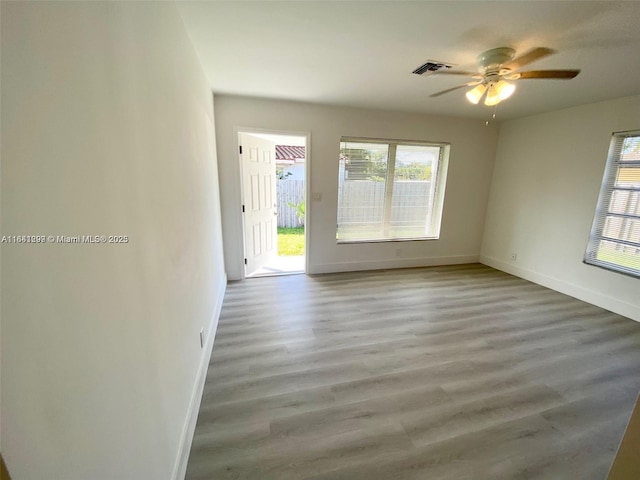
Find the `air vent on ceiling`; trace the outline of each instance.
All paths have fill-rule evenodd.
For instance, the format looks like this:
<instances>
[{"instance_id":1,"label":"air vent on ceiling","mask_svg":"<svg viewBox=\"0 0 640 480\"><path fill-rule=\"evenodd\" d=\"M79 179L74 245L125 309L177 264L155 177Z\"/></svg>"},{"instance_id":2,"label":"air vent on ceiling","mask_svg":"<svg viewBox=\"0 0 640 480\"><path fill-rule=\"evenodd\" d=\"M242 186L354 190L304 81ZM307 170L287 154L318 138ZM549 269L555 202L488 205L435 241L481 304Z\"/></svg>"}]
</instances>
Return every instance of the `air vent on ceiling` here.
<instances>
[{"instance_id":1,"label":"air vent on ceiling","mask_svg":"<svg viewBox=\"0 0 640 480\"><path fill-rule=\"evenodd\" d=\"M431 73L452 68L454 64L447 63L434 60L426 60L428 61L413 71L412 73L419 75L422 75L426 73Z\"/></svg>"}]
</instances>

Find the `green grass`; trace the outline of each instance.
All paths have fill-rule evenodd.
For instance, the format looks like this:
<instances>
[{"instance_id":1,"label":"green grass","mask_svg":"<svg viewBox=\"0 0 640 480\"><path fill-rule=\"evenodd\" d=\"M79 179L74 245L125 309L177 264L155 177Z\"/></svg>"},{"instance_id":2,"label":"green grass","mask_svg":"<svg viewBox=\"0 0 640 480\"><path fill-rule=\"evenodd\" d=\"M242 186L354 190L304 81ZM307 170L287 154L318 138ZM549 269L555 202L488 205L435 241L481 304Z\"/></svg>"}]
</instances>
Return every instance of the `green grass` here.
<instances>
[{"instance_id":1,"label":"green grass","mask_svg":"<svg viewBox=\"0 0 640 480\"><path fill-rule=\"evenodd\" d=\"M300 256L304 255L304 227L300 227L296 228L277 228L278 240L278 256Z\"/></svg>"},{"instance_id":2,"label":"green grass","mask_svg":"<svg viewBox=\"0 0 640 480\"><path fill-rule=\"evenodd\" d=\"M604 261L628 268L639 269L640 261L639 255L631 252L624 252L618 251L604 247L601 247L597 255L598 260Z\"/></svg>"}]
</instances>

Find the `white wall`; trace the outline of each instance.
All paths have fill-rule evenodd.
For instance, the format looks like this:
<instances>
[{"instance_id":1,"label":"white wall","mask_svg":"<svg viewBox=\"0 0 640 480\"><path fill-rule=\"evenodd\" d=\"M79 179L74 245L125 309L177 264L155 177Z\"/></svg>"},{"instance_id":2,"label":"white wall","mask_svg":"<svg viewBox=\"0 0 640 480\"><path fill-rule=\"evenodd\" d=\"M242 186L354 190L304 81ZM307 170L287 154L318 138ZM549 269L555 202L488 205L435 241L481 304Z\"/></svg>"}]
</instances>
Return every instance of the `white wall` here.
<instances>
[{"instance_id":1,"label":"white wall","mask_svg":"<svg viewBox=\"0 0 640 480\"><path fill-rule=\"evenodd\" d=\"M242 97L216 95L215 107L225 251L228 278L238 279L243 277L243 257L241 209L241 197L236 128L244 128L307 133L311 134L311 146L307 161L311 179L311 192L322 193L322 200L307 202L309 273L471 262L478 260L497 139L497 128L476 120L330 106ZM365 137L450 142L451 150L440 240L424 241L337 245L335 238L336 229L339 143L341 136Z\"/></svg>"},{"instance_id":2,"label":"white wall","mask_svg":"<svg viewBox=\"0 0 640 480\"><path fill-rule=\"evenodd\" d=\"M181 451L189 447L190 412L199 402L199 384L210 353L200 347L199 330L204 327L211 341L225 284L219 212L212 95L175 6L169 3L121 2L2 2L2 235L128 235L127 245L50 244L42 245L2 245L2 452L14 480L113 480L170 479L181 470Z\"/></svg>"},{"instance_id":3,"label":"white wall","mask_svg":"<svg viewBox=\"0 0 640 480\"><path fill-rule=\"evenodd\" d=\"M600 188L612 132L640 128L640 95L567 109L507 122L501 125L500 134L483 243L481 261L490 265L640 321L640 280L582 263ZM511 252L518 254L515 262L510 261Z\"/></svg>"}]
</instances>

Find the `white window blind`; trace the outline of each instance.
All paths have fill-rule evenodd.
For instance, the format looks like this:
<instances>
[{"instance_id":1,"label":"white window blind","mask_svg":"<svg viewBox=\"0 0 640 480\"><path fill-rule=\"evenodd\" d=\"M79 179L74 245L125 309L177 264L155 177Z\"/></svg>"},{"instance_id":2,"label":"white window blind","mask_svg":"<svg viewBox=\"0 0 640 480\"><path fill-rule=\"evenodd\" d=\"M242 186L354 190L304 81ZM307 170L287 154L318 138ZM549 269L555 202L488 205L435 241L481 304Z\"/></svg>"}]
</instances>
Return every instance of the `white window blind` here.
<instances>
[{"instance_id":1,"label":"white window blind","mask_svg":"<svg viewBox=\"0 0 640 480\"><path fill-rule=\"evenodd\" d=\"M434 239L439 237L447 164L448 144L348 138L342 138L340 144L337 243L400 240Z\"/></svg>"},{"instance_id":2,"label":"white window blind","mask_svg":"<svg viewBox=\"0 0 640 480\"><path fill-rule=\"evenodd\" d=\"M640 130L638 131L614 133L611 143L599 199L584 260L587 263L637 277L640 277Z\"/></svg>"}]
</instances>

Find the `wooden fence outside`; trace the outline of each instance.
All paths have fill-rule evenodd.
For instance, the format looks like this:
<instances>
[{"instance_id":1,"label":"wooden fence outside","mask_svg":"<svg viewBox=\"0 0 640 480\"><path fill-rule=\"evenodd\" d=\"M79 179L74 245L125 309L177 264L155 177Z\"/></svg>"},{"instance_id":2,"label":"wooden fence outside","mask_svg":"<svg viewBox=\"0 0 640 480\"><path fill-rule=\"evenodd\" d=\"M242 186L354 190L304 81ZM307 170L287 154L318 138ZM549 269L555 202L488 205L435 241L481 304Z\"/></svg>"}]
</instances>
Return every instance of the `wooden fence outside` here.
<instances>
[{"instance_id":1,"label":"wooden fence outside","mask_svg":"<svg viewBox=\"0 0 640 480\"><path fill-rule=\"evenodd\" d=\"M294 228L299 227L304 225L304 220L300 221L297 216L296 209L289 206L289 202L296 205L304 201L304 180L297 180L286 179L282 180L277 180L277 198L278 220L278 227Z\"/></svg>"},{"instance_id":2,"label":"wooden fence outside","mask_svg":"<svg viewBox=\"0 0 640 480\"><path fill-rule=\"evenodd\" d=\"M341 183L339 187L340 205L338 212L338 221L340 225L376 223L381 221L383 214L384 182L368 181L350 181ZM424 225L428 213L430 202L430 181L397 181L394 187L394 200L392 206L392 223L410 226ZM304 180L296 180L286 179L277 181L278 227L285 227L289 228L303 226L305 222L299 220L296 214L296 209L289 206L289 202L296 205L304 200Z\"/></svg>"},{"instance_id":3,"label":"wooden fence outside","mask_svg":"<svg viewBox=\"0 0 640 480\"><path fill-rule=\"evenodd\" d=\"M340 183L339 192L338 224L343 226L382 223L384 213L383 209L385 192L385 186L383 182L369 181L346 181ZM391 209L391 223L408 226L416 226L423 225L429 213L431 190L429 181L397 181L394 185L394 194Z\"/></svg>"}]
</instances>

